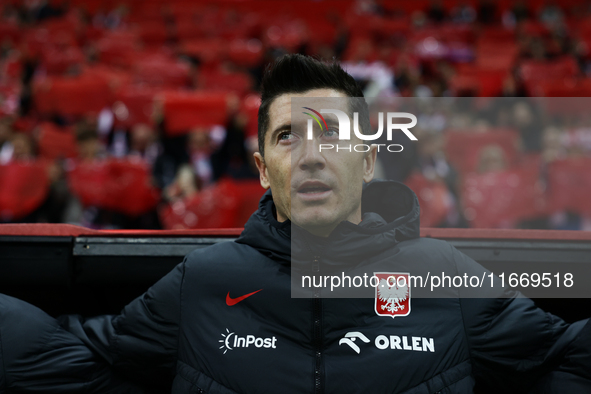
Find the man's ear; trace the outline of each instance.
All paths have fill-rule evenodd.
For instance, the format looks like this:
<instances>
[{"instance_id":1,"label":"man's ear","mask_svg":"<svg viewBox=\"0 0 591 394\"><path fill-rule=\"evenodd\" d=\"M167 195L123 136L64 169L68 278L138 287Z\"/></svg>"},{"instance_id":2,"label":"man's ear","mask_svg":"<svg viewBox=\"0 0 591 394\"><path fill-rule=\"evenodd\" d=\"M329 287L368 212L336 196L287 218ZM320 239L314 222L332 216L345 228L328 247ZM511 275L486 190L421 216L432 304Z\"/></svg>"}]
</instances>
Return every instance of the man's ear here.
<instances>
[{"instance_id":1,"label":"man's ear","mask_svg":"<svg viewBox=\"0 0 591 394\"><path fill-rule=\"evenodd\" d=\"M365 183L369 183L374 177L375 166L377 158L377 145L372 143L370 150L365 154L364 161L364 170L363 179Z\"/></svg>"},{"instance_id":2,"label":"man's ear","mask_svg":"<svg viewBox=\"0 0 591 394\"><path fill-rule=\"evenodd\" d=\"M267 169L263 156L258 152L255 152L254 155L255 162L257 167L259 171L260 179L261 186L265 189L269 189L270 185Z\"/></svg>"}]
</instances>

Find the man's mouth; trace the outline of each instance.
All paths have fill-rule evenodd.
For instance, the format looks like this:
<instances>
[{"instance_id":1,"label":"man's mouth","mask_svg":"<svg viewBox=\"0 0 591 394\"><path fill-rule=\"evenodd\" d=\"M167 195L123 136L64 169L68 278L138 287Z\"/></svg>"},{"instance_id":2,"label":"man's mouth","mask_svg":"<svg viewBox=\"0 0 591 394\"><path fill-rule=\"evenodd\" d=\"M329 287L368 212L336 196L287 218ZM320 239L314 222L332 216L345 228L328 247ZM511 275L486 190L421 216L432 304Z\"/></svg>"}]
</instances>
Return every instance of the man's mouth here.
<instances>
[{"instance_id":1,"label":"man's mouth","mask_svg":"<svg viewBox=\"0 0 591 394\"><path fill-rule=\"evenodd\" d=\"M297 190L298 195L306 200L311 200L322 199L328 196L332 188L325 184L321 182L317 181L308 181L300 185Z\"/></svg>"},{"instance_id":2,"label":"man's mouth","mask_svg":"<svg viewBox=\"0 0 591 394\"><path fill-rule=\"evenodd\" d=\"M332 189L325 187L305 187L298 190L299 193L303 193L307 194L314 193L319 193L327 191Z\"/></svg>"},{"instance_id":3,"label":"man's mouth","mask_svg":"<svg viewBox=\"0 0 591 394\"><path fill-rule=\"evenodd\" d=\"M325 184L321 182L317 181L308 181L299 186L297 190L298 193L319 193L331 190L331 188Z\"/></svg>"}]
</instances>

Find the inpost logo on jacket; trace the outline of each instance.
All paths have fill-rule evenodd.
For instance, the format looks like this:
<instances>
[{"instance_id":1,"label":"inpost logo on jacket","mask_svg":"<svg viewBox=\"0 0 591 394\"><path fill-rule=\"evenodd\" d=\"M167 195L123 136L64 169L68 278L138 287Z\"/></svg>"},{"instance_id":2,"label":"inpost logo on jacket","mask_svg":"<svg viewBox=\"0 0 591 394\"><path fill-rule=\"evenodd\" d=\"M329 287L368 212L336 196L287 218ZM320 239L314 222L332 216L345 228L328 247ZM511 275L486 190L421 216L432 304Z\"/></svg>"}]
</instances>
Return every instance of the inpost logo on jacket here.
<instances>
[{"instance_id":1,"label":"inpost logo on jacket","mask_svg":"<svg viewBox=\"0 0 591 394\"><path fill-rule=\"evenodd\" d=\"M222 350L225 355L229 350L233 350L237 348L270 348L275 349L277 340L275 336L263 338L264 337L257 337L253 335L240 336L226 328L226 333L221 334L222 338L218 341L222 345L218 348Z\"/></svg>"}]
</instances>

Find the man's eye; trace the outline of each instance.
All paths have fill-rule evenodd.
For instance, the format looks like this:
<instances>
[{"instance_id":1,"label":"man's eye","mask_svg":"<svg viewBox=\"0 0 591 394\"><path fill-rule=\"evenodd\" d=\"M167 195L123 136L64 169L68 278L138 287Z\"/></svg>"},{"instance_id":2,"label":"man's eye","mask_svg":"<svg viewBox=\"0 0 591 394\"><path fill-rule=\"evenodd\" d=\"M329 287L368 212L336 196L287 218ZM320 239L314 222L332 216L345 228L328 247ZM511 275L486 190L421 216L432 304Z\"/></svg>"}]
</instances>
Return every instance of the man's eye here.
<instances>
[{"instance_id":1,"label":"man's eye","mask_svg":"<svg viewBox=\"0 0 591 394\"><path fill-rule=\"evenodd\" d=\"M338 130L334 129L327 129L323 134L325 137L330 138L334 138L338 137Z\"/></svg>"},{"instance_id":2,"label":"man's eye","mask_svg":"<svg viewBox=\"0 0 591 394\"><path fill-rule=\"evenodd\" d=\"M278 139L281 141L287 141L293 138L291 131L287 132L284 132L280 134Z\"/></svg>"}]
</instances>

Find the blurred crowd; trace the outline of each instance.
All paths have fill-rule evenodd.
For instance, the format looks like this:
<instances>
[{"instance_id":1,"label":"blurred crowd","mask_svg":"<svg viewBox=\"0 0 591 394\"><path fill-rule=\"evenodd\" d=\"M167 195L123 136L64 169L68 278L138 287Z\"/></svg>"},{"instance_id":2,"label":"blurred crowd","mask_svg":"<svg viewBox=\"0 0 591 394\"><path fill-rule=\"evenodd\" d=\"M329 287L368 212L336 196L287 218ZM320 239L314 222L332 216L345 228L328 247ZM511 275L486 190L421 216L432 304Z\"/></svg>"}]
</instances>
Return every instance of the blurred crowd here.
<instances>
[{"instance_id":1,"label":"blurred crowd","mask_svg":"<svg viewBox=\"0 0 591 394\"><path fill-rule=\"evenodd\" d=\"M588 229L591 210L586 196L591 190L591 178L588 169L591 164L591 117L586 109L591 105L591 98L536 98L520 97L476 98L461 97L457 98L405 98L385 99L374 101L372 121L376 119L375 112L395 109L418 114L418 124L412 131L419 140L413 143L400 132L395 141L405 147L400 154L380 152L381 177L403 181L417 193L422 209L422 224L428 226L497 228Z\"/></svg>"},{"instance_id":2,"label":"blurred crowd","mask_svg":"<svg viewBox=\"0 0 591 394\"><path fill-rule=\"evenodd\" d=\"M585 113L586 100L569 98L541 101L532 97L591 97L591 1L399 0L192 1L182 0L1 0L0 8L0 222L72 223L94 228L180 229L242 226L262 194L252 156L256 149L258 85L266 65L282 54L296 52L339 61L359 81L375 112L395 104L420 115L416 144L400 139L405 148L401 154L379 154L379 176L406 182L416 192L423 208L423 226L580 229L591 229L591 208L578 196L591 186L591 175L586 174L591 148L591 119Z\"/></svg>"}]
</instances>

